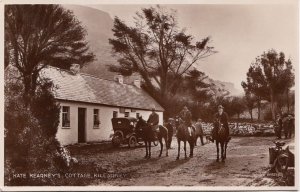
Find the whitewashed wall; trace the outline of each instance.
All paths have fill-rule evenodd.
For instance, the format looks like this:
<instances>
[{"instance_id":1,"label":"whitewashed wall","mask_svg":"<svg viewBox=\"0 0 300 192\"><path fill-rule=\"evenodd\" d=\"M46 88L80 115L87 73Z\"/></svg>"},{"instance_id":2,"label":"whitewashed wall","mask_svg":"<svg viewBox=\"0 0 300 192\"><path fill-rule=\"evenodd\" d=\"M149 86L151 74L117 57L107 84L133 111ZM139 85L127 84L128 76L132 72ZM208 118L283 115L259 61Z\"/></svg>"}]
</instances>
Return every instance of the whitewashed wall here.
<instances>
[{"instance_id":1,"label":"whitewashed wall","mask_svg":"<svg viewBox=\"0 0 300 192\"><path fill-rule=\"evenodd\" d=\"M119 107L113 107L105 106L101 105L87 104L76 102L59 101L60 106L70 106L70 128L66 128L62 127L62 108L60 115L60 122L57 133L57 139L64 145L78 143L78 108L86 108L86 127L85 125L86 134L85 132L87 142L99 141L110 140L109 136L112 132L113 134L111 119L113 116L113 111L118 111L118 117L124 117L125 114L119 112ZM124 112L129 112L129 117L136 117L136 112L143 116L144 119L147 120L152 111L140 110L136 110L135 112L131 112L131 109L126 108ZM99 109L99 116L100 124L98 129L93 126L93 109ZM157 112L159 115L159 124L163 125L163 112Z\"/></svg>"}]
</instances>

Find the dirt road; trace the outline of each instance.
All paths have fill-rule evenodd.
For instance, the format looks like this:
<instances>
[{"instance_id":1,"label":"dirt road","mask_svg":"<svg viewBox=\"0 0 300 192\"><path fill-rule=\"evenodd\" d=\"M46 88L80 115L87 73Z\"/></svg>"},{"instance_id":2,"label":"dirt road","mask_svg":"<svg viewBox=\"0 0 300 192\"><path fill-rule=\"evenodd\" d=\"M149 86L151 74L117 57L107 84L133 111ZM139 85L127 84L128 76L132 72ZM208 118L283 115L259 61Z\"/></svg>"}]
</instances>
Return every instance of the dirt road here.
<instances>
[{"instance_id":1,"label":"dirt road","mask_svg":"<svg viewBox=\"0 0 300 192\"><path fill-rule=\"evenodd\" d=\"M277 185L273 180L265 175L269 169L269 159L268 148L273 145L274 137L236 137L231 140L228 146L226 163L216 162L216 149L214 143L210 143L203 146L196 146L193 158L184 159L184 153L182 147L180 160L176 161L177 151L177 142L175 138L173 139L172 148L169 152L169 156L165 157L165 150L162 157L158 159L159 147L152 147L152 159L144 159L145 149L142 147L131 149L125 146L118 149L103 150L96 146L77 147L71 149L71 153L80 161L86 164L93 164L94 168L94 172L104 172L109 174L104 176L98 175L93 175L100 178L91 180L90 185L137 186L156 186L177 186L181 185L190 186L272 186Z\"/></svg>"}]
</instances>

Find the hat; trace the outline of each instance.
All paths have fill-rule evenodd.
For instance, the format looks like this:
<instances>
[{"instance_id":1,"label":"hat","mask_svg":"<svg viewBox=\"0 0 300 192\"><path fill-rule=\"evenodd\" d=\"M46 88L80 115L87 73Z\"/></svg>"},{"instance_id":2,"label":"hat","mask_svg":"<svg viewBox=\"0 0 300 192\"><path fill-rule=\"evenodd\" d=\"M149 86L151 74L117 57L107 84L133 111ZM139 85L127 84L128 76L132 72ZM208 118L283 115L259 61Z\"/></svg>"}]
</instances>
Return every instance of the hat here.
<instances>
[{"instance_id":1,"label":"hat","mask_svg":"<svg viewBox=\"0 0 300 192\"><path fill-rule=\"evenodd\" d=\"M223 109L225 108L221 105L219 105L218 108L219 110L220 108Z\"/></svg>"},{"instance_id":2,"label":"hat","mask_svg":"<svg viewBox=\"0 0 300 192\"><path fill-rule=\"evenodd\" d=\"M155 105L152 105L151 110L155 110L156 109Z\"/></svg>"}]
</instances>

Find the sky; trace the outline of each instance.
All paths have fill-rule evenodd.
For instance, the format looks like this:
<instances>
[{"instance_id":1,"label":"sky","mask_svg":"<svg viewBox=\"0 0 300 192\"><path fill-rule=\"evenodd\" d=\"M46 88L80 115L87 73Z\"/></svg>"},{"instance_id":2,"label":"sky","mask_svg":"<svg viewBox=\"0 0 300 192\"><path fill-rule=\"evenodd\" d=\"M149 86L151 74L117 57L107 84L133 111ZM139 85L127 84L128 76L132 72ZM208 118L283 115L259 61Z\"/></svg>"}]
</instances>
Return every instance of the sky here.
<instances>
[{"instance_id":1,"label":"sky","mask_svg":"<svg viewBox=\"0 0 300 192\"><path fill-rule=\"evenodd\" d=\"M178 23L181 28L186 28L188 33L194 36L195 40L200 40L207 36L211 37L210 46L213 46L218 53L198 62L197 68L203 71L213 79L234 83L235 87L242 91L241 82L246 79L246 74L251 63L265 51L273 49L284 52L287 58L291 59L294 66L298 65L298 10L297 6L290 4L239 4L214 4L172 5L162 5L167 9L171 8L177 10ZM131 25L134 14L142 8L152 6L150 5L89 5L89 6L109 13L112 18L117 16Z\"/></svg>"}]
</instances>

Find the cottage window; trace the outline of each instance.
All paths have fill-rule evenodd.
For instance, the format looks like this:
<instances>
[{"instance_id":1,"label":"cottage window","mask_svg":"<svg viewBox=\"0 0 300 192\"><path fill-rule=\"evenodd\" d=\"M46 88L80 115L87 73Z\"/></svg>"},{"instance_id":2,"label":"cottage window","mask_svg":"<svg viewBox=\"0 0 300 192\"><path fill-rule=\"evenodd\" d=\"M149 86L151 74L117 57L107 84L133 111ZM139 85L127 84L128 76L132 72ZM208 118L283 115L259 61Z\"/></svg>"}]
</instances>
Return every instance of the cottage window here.
<instances>
[{"instance_id":1,"label":"cottage window","mask_svg":"<svg viewBox=\"0 0 300 192\"><path fill-rule=\"evenodd\" d=\"M136 113L136 118L138 119L140 115L140 113Z\"/></svg>"},{"instance_id":2,"label":"cottage window","mask_svg":"<svg viewBox=\"0 0 300 192\"><path fill-rule=\"evenodd\" d=\"M100 123L99 116L99 109L94 109L94 119L93 123L94 121L93 125L94 123L94 128L99 128Z\"/></svg>"},{"instance_id":3,"label":"cottage window","mask_svg":"<svg viewBox=\"0 0 300 192\"><path fill-rule=\"evenodd\" d=\"M125 116L124 114L125 117L129 117L129 112L125 112Z\"/></svg>"},{"instance_id":4,"label":"cottage window","mask_svg":"<svg viewBox=\"0 0 300 192\"><path fill-rule=\"evenodd\" d=\"M113 118L117 118L118 116L118 112L117 111L113 111Z\"/></svg>"},{"instance_id":5,"label":"cottage window","mask_svg":"<svg viewBox=\"0 0 300 192\"><path fill-rule=\"evenodd\" d=\"M66 106L63 106L62 109L62 127L70 127L70 107Z\"/></svg>"}]
</instances>

